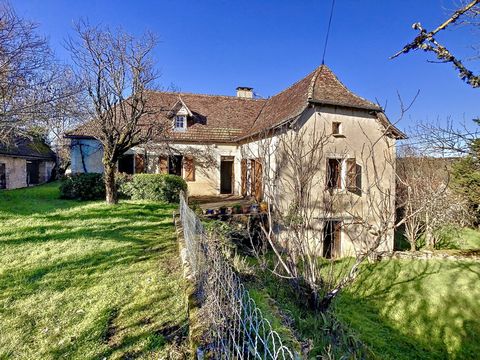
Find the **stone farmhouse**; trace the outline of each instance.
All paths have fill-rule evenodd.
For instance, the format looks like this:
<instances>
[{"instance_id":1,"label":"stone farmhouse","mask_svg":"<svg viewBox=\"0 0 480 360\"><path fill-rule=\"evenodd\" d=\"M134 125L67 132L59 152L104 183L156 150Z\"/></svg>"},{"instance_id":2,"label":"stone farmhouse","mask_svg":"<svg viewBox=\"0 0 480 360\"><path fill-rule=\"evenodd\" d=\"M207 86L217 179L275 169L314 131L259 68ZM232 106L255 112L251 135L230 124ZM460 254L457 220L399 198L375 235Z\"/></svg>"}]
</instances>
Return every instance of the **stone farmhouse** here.
<instances>
[{"instance_id":1,"label":"stone farmhouse","mask_svg":"<svg viewBox=\"0 0 480 360\"><path fill-rule=\"evenodd\" d=\"M40 184L46 182L50 179L51 173L55 165L55 154L44 142L38 139L31 139L26 137L18 136L9 140L7 144L0 143L0 189L12 189L25 187Z\"/></svg>"},{"instance_id":2,"label":"stone farmhouse","mask_svg":"<svg viewBox=\"0 0 480 360\"><path fill-rule=\"evenodd\" d=\"M118 171L128 173L168 173L181 176L187 181L189 196L207 196L238 195L254 198L258 201L267 196L281 196L284 202L292 201L286 189L266 187L267 179L273 171L271 165L267 165L262 145L269 138L269 148L280 135L303 128L307 136L320 131L326 139L321 159L317 159L322 165L317 176L322 179L321 186L313 190L324 193L326 188L338 195L339 203L351 202L358 213L346 212L339 205L328 218L319 214L319 223L331 233L330 248L322 250L326 256L342 256L355 249L340 225L346 222L353 222L366 216L382 217L386 210L380 208L380 203L390 209L394 204L395 180L395 141L404 138L404 134L389 122L381 107L354 94L343 85L327 66L322 65L290 87L267 99L255 98L252 87L237 87L237 96L226 96L165 92L152 92L150 102L160 110L147 121L162 124L165 129L161 136L155 137L147 145L129 150L118 163ZM71 140L71 173L90 172L102 172L102 149L87 123L67 135ZM393 250L393 229L386 240L385 250ZM275 172L277 177L285 177L292 170L286 165L284 170ZM369 219L374 222L380 219Z\"/></svg>"}]
</instances>

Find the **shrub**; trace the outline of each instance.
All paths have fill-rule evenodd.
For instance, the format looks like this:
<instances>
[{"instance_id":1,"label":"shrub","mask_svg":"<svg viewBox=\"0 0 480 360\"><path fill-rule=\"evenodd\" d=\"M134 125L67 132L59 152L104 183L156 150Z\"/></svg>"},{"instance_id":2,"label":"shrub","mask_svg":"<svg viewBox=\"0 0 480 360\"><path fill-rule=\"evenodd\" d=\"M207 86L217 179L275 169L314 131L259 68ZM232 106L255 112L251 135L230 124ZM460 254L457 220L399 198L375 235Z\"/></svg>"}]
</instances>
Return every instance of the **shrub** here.
<instances>
[{"instance_id":1,"label":"shrub","mask_svg":"<svg viewBox=\"0 0 480 360\"><path fill-rule=\"evenodd\" d=\"M179 202L179 197L180 191L187 191L187 184L182 178L174 175L160 174L134 174L131 181L126 181L120 185L120 189L121 193L128 195L134 200L145 200L164 201L174 203Z\"/></svg>"},{"instance_id":2,"label":"shrub","mask_svg":"<svg viewBox=\"0 0 480 360\"><path fill-rule=\"evenodd\" d=\"M102 174L94 173L82 173L69 176L63 179L60 188L60 197L64 199L93 200L105 199L105 188Z\"/></svg>"},{"instance_id":3,"label":"shrub","mask_svg":"<svg viewBox=\"0 0 480 360\"><path fill-rule=\"evenodd\" d=\"M172 175L164 175L164 189L163 189L165 201L172 203L179 203L179 196L181 191L187 192L187 185L184 179L178 176Z\"/></svg>"},{"instance_id":4,"label":"shrub","mask_svg":"<svg viewBox=\"0 0 480 360\"><path fill-rule=\"evenodd\" d=\"M119 197L124 199L126 198L130 198L130 196L128 193L129 184L132 180L133 176L129 174L123 173L117 173L116 176L116 185Z\"/></svg>"}]
</instances>

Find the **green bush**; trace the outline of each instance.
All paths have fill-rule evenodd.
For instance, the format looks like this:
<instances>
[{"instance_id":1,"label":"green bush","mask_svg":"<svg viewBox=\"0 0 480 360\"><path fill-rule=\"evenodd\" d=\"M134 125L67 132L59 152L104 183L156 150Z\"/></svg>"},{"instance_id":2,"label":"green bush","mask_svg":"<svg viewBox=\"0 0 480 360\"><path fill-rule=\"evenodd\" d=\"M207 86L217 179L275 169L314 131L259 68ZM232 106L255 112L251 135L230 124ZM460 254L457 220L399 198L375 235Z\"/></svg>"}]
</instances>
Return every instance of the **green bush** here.
<instances>
[{"instance_id":1,"label":"green bush","mask_svg":"<svg viewBox=\"0 0 480 360\"><path fill-rule=\"evenodd\" d=\"M105 199L105 188L102 174L94 173L82 173L69 176L64 178L60 186L60 197L63 199L94 200Z\"/></svg>"},{"instance_id":2,"label":"green bush","mask_svg":"<svg viewBox=\"0 0 480 360\"><path fill-rule=\"evenodd\" d=\"M187 184L182 178L174 175L160 174L134 174L131 181L127 181L120 184L120 192L129 196L134 200L145 200L164 201L172 203L178 203L180 191L187 191Z\"/></svg>"},{"instance_id":3,"label":"green bush","mask_svg":"<svg viewBox=\"0 0 480 360\"><path fill-rule=\"evenodd\" d=\"M119 198L125 199L130 198L130 195L124 191L128 191L128 183L132 182L133 175L128 174L124 173L117 173L116 176L116 185L118 193Z\"/></svg>"},{"instance_id":4,"label":"green bush","mask_svg":"<svg viewBox=\"0 0 480 360\"><path fill-rule=\"evenodd\" d=\"M171 203L179 203L179 196L181 191L187 192L187 185L184 179L178 176L174 175L170 175L164 174L164 185L163 192L164 200Z\"/></svg>"}]
</instances>

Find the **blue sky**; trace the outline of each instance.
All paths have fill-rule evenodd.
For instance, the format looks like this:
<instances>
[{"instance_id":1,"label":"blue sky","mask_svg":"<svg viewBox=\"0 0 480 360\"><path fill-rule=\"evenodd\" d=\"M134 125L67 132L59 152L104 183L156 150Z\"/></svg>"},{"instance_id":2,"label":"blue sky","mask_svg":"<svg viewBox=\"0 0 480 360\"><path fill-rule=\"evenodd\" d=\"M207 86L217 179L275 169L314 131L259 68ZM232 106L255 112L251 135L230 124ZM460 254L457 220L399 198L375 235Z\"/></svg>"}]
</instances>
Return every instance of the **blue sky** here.
<instances>
[{"instance_id":1,"label":"blue sky","mask_svg":"<svg viewBox=\"0 0 480 360\"><path fill-rule=\"evenodd\" d=\"M120 26L129 32L139 34L146 29L154 31L161 40L155 52L155 57L162 75L160 85L167 87L173 84L182 91L215 94L234 95L236 86L251 86L262 97L272 96L320 66L331 1L260 0L256 1L184 0L155 1L139 0L86 0L78 1L56 0L17 0L11 2L20 15L38 22L40 32L48 36L52 47L61 60L68 62L69 56L62 46L65 37L72 32L72 23L80 18L88 18L91 23L102 23L114 27ZM386 113L395 122L399 115L398 91L407 103L419 89L421 94L410 111L397 125L405 131L415 121L445 121L449 116L456 122L480 116L480 89L473 89L461 82L450 64L432 64L425 61L432 56L418 51L393 60L387 59L415 36L411 23L420 21L428 30L437 25L453 10L456 0L407 0L401 1L337 0L326 58L326 63L351 90L364 97L386 106ZM460 54L470 54L469 47L479 35L466 29L444 33L439 39ZM466 62L475 70L480 71L480 62Z\"/></svg>"}]
</instances>

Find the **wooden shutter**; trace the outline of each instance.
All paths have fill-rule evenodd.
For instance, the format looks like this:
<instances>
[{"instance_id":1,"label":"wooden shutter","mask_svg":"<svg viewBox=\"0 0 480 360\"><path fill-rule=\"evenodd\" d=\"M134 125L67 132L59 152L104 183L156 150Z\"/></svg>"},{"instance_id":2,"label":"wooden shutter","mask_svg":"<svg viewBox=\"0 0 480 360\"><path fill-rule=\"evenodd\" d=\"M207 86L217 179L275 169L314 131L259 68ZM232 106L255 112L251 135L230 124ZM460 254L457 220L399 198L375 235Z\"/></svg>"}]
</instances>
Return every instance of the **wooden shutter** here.
<instances>
[{"instance_id":1,"label":"wooden shutter","mask_svg":"<svg viewBox=\"0 0 480 360\"><path fill-rule=\"evenodd\" d=\"M246 159L242 159L241 162L241 195L245 197L247 194L247 161Z\"/></svg>"},{"instance_id":2,"label":"wooden shutter","mask_svg":"<svg viewBox=\"0 0 480 360\"><path fill-rule=\"evenodd\" d=\"M346 160L346 186L348 191L355 192L357 191L357 168L356 159L354 158L349 158L347 159Z\"/></svg>"},{"instance_id":3,"label":"wooden shutter","mask_svg":"<svg viewBox=\"0 0 480 360\"><path fill-rule=\"evenodd\" d=\"M166 156L159 156L159 167L160 173L166 174L167 172L168 174L168 157Z\"/></svg>"},{"instance_id":4,"label":"wooden shutter","mask_svg":"<svg viewBox=\"0 0 480 360\"><path fill-rule=\"evenodd\" d=\"M356 164L356 190L358 195L361 195L362 189L362 166L358 164Z\"/></svg>"},{"instance_id":5,"label":"wooden shutter","mask_svg":"<svg viewBox=\"0 0 480 360\"><path fill-rule=\"evenodd\" d=\"M135 154L135 173L144 173L145 171L145 156L142 154Z\"/></svg>"},{"instance_id":6,"label":"wooden shutter","mask_svg":"<svg viewBox=\"0 0 480 360\"><path fill-rule=\"evenodd\" d=\"M254 192L255 198L259 203L263 198L263 178L262 163L257 160L253 160L255 172L254 173Z\"/></svg>"},{"instance_id":7,"label":"wooden shutter","mask_svg":"<svg viewBox=\"0 0 480 360\"><path fill-rule=\"evenodd\" d=\"M186 157L184 157L184 177L186 181L195 181L195 167L194 158L190 156Z\"/></svg>"}]
</instances>

